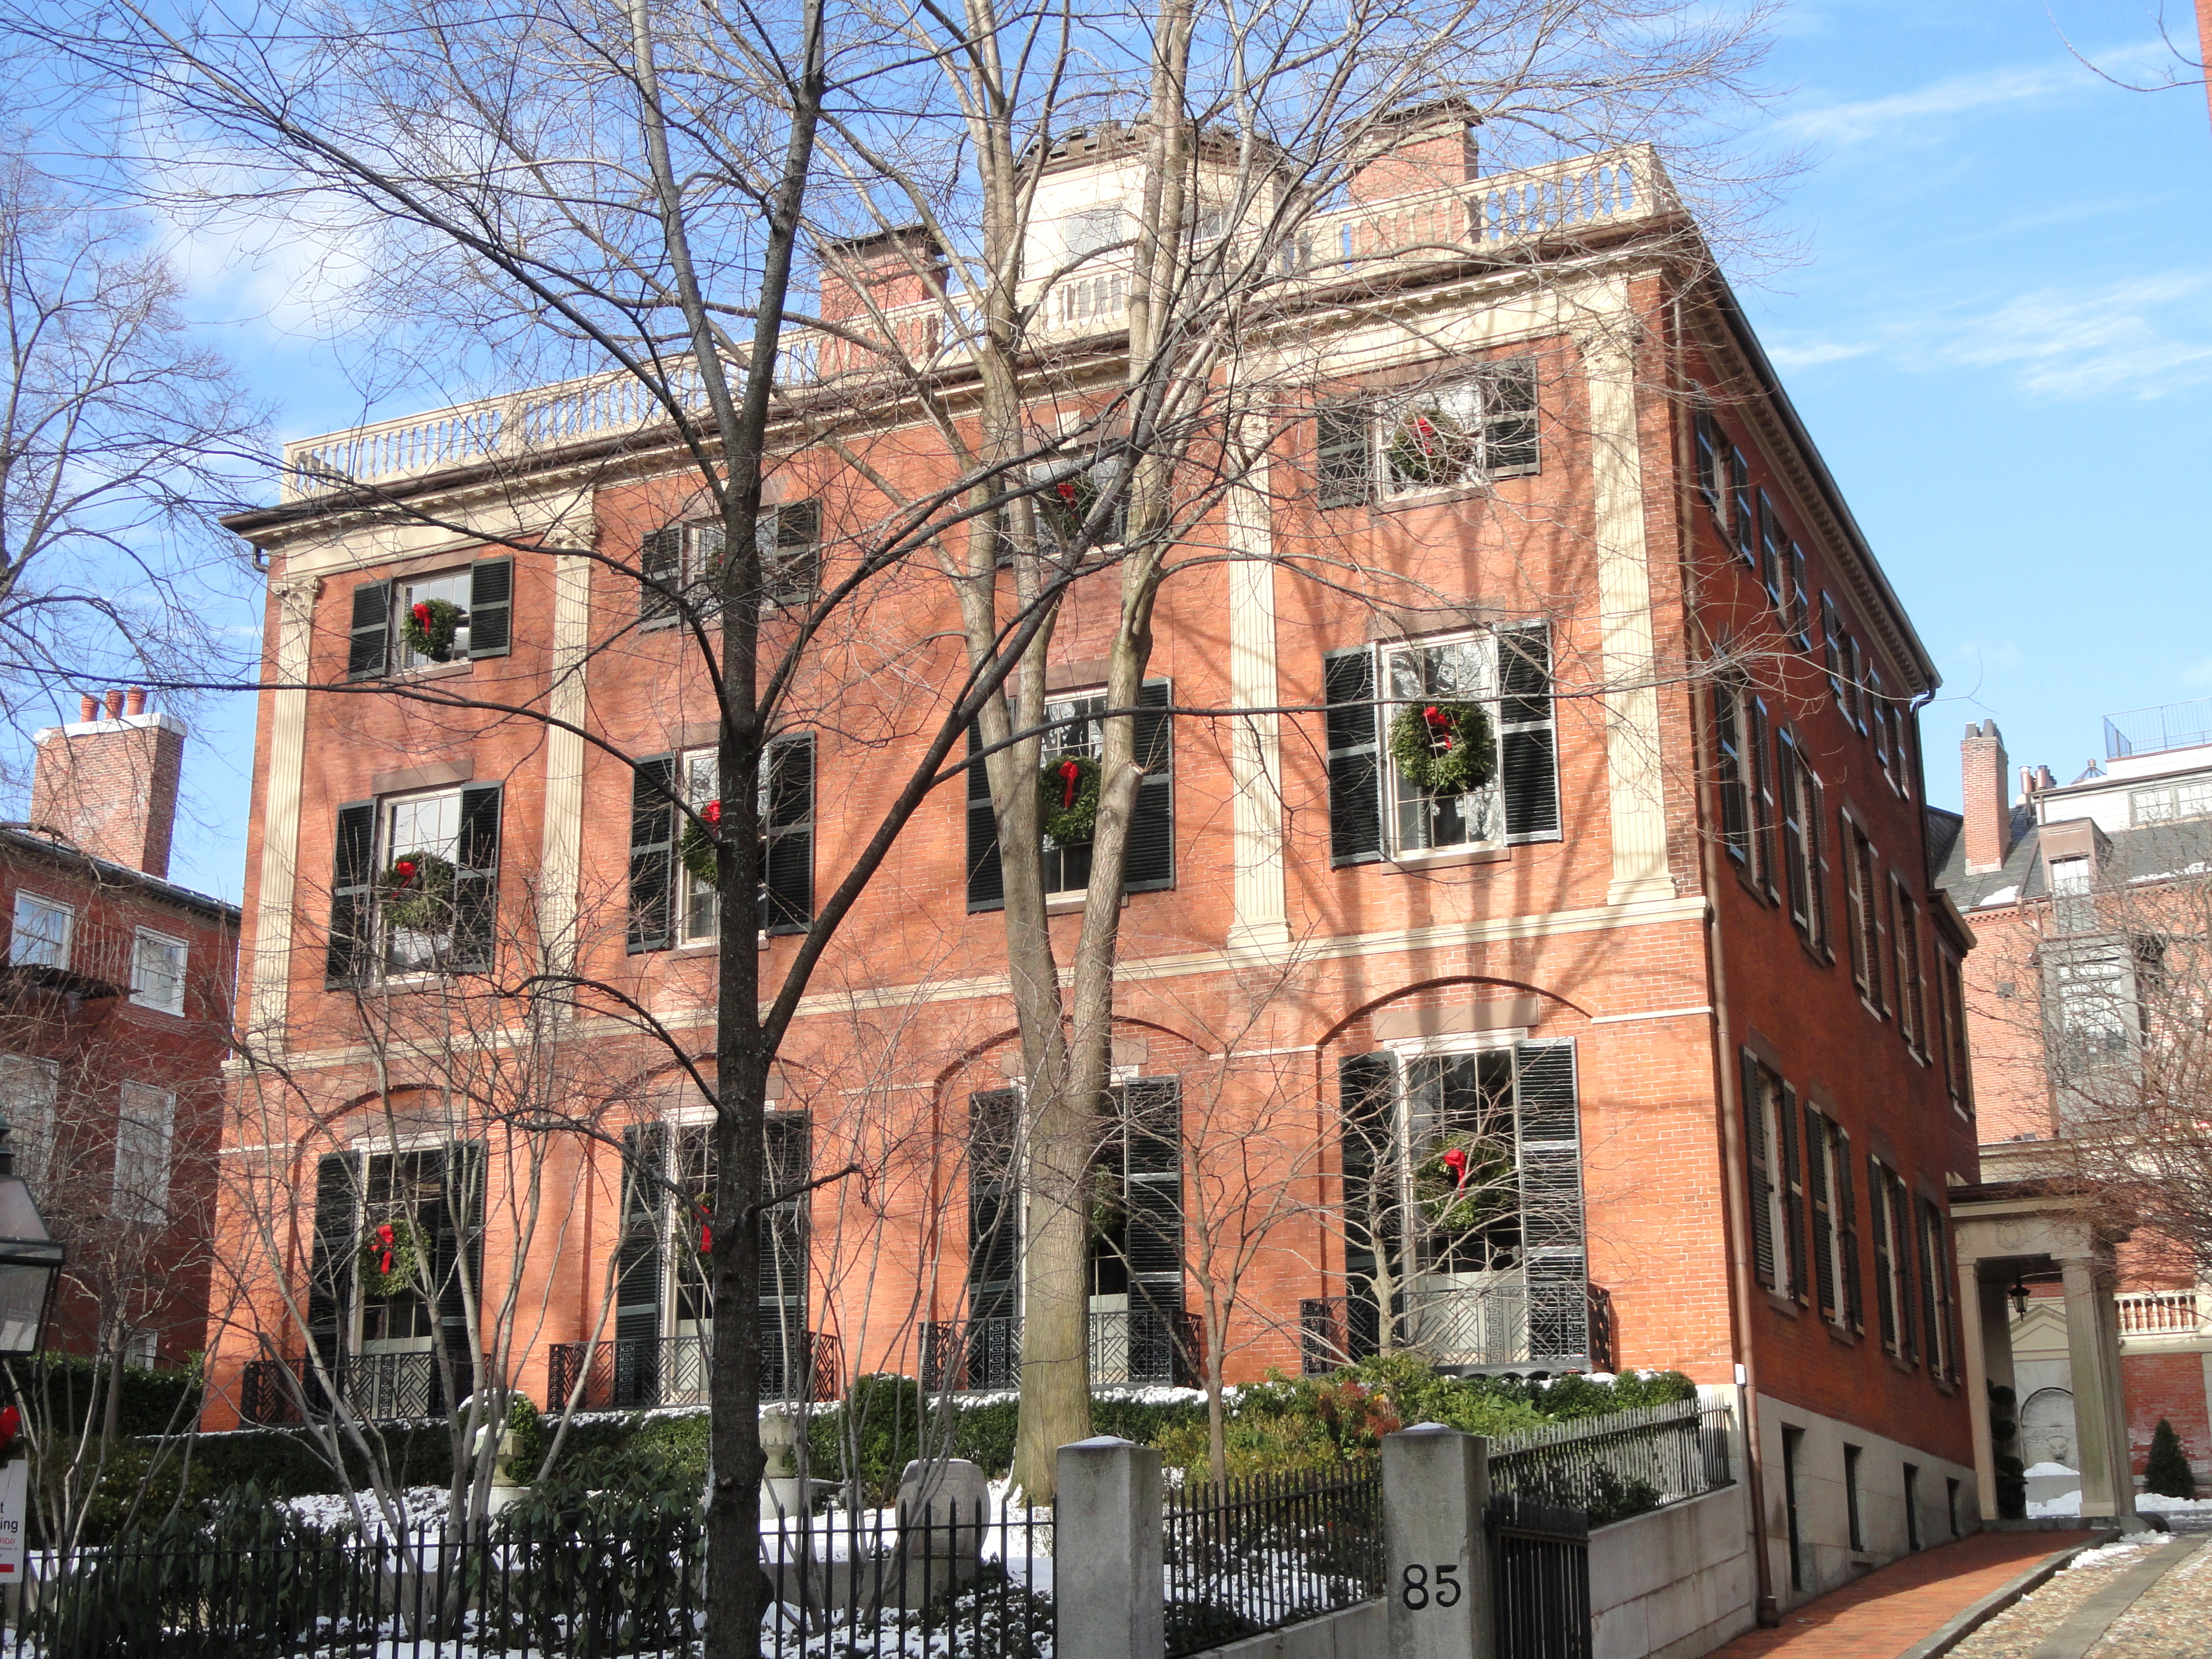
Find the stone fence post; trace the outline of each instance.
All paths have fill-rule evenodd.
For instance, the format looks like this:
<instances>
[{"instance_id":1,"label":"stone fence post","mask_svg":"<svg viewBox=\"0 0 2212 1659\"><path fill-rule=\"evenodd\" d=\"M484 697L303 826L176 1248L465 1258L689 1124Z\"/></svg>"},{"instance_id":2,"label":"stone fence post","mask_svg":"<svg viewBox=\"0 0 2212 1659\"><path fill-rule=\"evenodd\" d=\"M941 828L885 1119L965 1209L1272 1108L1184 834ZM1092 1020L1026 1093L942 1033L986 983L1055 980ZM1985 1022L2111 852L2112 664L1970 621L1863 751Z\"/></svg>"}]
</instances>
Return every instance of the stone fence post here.
<instances>
[{"instance_id":1,"label":"stone fence post","mask_svg":"<svg viewBox=\"0 0 2212 1659\"><path fill-rule=\"evenodd\" d=\"M1102 1436L1059 1448L1056 1456L1057 1495L1054 1508L1054 1587L1059 1659L1162 1659L1164 1650L1164 1601L1162 1458L1158 1449Z\"/></svg>"},{"instance_id":2,"label":"stone fence post","mask_svg":"<svg viewBox=\"0 0 2212 1659\"><path fill-rule=\"evenodd\" d=\"M1383 1437L1382 1444L1386 1575L1385 1589L1389 1659L1494 1659L1493 1595L1483 1510L1491 1496L1486 1439L1426 1423Z\"/></svg>"}]
</instances>

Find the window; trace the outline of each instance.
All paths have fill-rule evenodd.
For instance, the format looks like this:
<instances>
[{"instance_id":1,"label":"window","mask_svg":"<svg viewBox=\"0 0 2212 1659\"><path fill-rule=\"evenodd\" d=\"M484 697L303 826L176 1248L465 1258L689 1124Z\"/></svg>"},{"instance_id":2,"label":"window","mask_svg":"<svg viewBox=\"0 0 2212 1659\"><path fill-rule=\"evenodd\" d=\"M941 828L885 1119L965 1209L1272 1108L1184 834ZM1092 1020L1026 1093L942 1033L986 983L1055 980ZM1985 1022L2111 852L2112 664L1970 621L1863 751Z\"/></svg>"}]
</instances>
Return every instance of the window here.
<instances>
[{"instance_id":1,"label":"window","mask_svg":"<svg viewBox=\"0 0 2212 1659\"><path fill-rule=\"evenodd\" d=\"M1849 1547L1854 1553L1862 1553L1866 1549L1860 1499L1860 1468L1863 1448L1847 1443L1843 1448L1847 1516L1847 1537Z\"/></svg>"},{"instance_id":2,"label":"window","mask_svg":"<svg viewBox=\"0 0 2212 1659\"><path fill-rule=\"evenodd\" d=\"M1798 1110L1795 1091L1747 1048L1741 1054L1742 1099L1755 1276L1762 1285L1783 1298L1803 1301L1808 1283L1802 1259L1803 1191L1799 1159Z\"/></svg>"},{"instance_id":3,"label":"window","mask_svg":"<svg viewBox=\"0 0 2212 1659\"><path fill-rule=\"evenodd\" d=\"M1537 473L1540 469L1536 369L1534 359L1518 358L1490 364L1455 382L1384 399L1325 404L1316 412L1316 465L1319 505L1328 507L1368 502L1377 494L1395 497Z\"/></svg>"},{"instance_id":4,"label":"window","mask_svg":"<svg viewBox=\"0 0 2212 1659\"><path fill-rule=\"evenodd\" d=\"M1903 1181L1878 1158L1870 1155L1868 1160L1870 1217L1874 1238L1876 1300L1880 1339L1885 1350L1900 1360L1915 1358L1911 1262L1916 1250L1911 1200Z\"/></svg>"},{"instance_id":5,"label":"window","mask_svg":"<svg viewBox=\"0 0 2212 1659\"><path fill-rule=\"evenodd\" d=\"M2130 790L2129 799L2131 825L2137 826L2176 822L2212 815L2212 775L2205 775Z\"/></svg>"},{"instance_id":6,"label":"window","mask_svg":"<svg viewBox=\"0 0 2212 1659\"><path fill-rule=\"evenodd\" d=\"M1896 953L1897 1018L1899 1032L1913 1053L1925 1054L1924 997L1918 910L1901 883L1893 879L1894 918L1893 943Z\"/></svg>"},{"instance_id":7,"label":"window","mask_svg":"<svg viewBox=\"0 0 2212 1659\"><path fill-rule=\"evenodd\" d=\"M2055 930L2062 934L2096 932L2099 923L2092 887L2090 860L2085 855L2049 860L2046 872L2052 899L2052 915Z\"/></svg>"},{"instance_id":8,"label":"window","mask_svg":"<svg viewBox=\"0 0 2212 1659\"><path fill-rule=\"evenodd\" d=\"M699 615L713 615L720 602L719 586L725 532L718 523L695 522L667 526L647 533L641 542L641 624L665 625L676 620L680 597ZM809 603L818 592L821 513L819 501L810 499L763 509L755 521L763 602L771 607Z\"/></svg>"},{"instance_id":9,"label":"window","mask_svg":"<svg viewBox=\"0 0 2212 1659\"><path fill-rule=\"evenodd\" d=\"M1069 259L1084 258L1127 240L1129 233L1127 214L1121 206L1115 204L1083 208L1064 220L1066 252Z\"/></svg>"},{"instance_id":10,"label":"window","mask_svg":"<svg viewBox=\"0 0 2212 1659\"><path fill-rule=\"evenodd\" d=\"M1844 629L1832 596L1824 592L1821 599L1824 669L1838 708L1847 710L1844 681Z\"/></svg>"},{"instance_id":11,"label":"window","mask_svg":"<svg viewBox=\"0 0 2212 1659\"><path fill-rule=\"evenodd\" d=\"M2045 950L2042 963L2050 1046L2054 1068L2059 1074L2078 1076L2105 1066L2130 1062L2142 1026L2132 952L2122 941L2106 940Z\"/></svg>"},{"instance_id":12,"label":"window","mask_svg":"<svg viewBox=\"0 0 2212 1659\"><path fill-rule=\"evenodd\" d=\"M1937 954L1940 980L1939 993L1943 1027L1942 1036L1948 1091L1954 1104L1970 1117L1972 1112L1970 1066L1963 1000L1962 968L1958 957L1947 947L1939 947Z\"/></svg>"},{"instance_id":13,"label":"window","mask_svg":"<svg viewBox=\"0 0 2212 1659\"><path fill-rule=\"evenodd\" d=\"M1765 490L1757 493L1760 532L1759 570L1768 597L1769 605L1778 623L1787 629L1794 621L1788 585L1790 580L1789 539Z\"/></svg>"},{"instance_id":14,"label":"window","mask_svg":"<svg viewBox=\"0 0 2212 1659\"><path fill-rule=\"evenodd\" d=\"M357 680L423 669L451 662L507 655L511 648L514 561L510 556L483 560L455 569L415 577L357 584L353 591L346 678ZM432 649L419 651L408 638L410 619L428 636Z\"/></svg>"},{"instance_id":15,"label":"window","mask_svg":"<svg viewBox=\"0 0 2212 1659\"><path fill-rule=\"evenodd\" d=\"M1108 702L1102 690L1047 701L1044 715L1049 727L1041 742L1042 765L1046 771L1071 758L1098 761L1102 756L1103 732L1100 721ZM1091 848L1088 842L1061 846L1047 835L1042 853L1043 890L1048 894L1086 890L1091 871Z\"/></svg>"},{"instance_id":16,"label":"window","mask_svg":"<svg viewBox=\"0 0 2212 1659\"><path fill-rule=\"evenodd\" d=\"M58 1098L59 1066L58 1061L12 1054L0 1054L0 1111L10 1127L9 1146L15 1157L17 1168L36 1193L41 1190L52 1148Z\"/></svg>"},{"instance_id":17,"label":"window","mask_svg":"<svg viewBox=\"0 0 2212 1659\"><path fill-rule=\"evenodd\" d=\"M1590 1338L1575 1054L1572 1042L1522 1042L1403 1054L1382 1052L1344 1057L1339 1066L1346 1246L1345 1273L1356 1328L1375 1334L1388 1313L1407 1341L1419 1344L1441 1364L1504 1364L1543 1361L1588 1363Z\"/></svg>"},{"instance_id":18,"label":"window","mask_svg":"<svg viewBox=\"0 0 2212 1659\"><path fill-rule=\"evenodd\" d=\"M20 967L35 966L65 970L70 967L75 913L71 906L18 890L15 899L9 958L11 965Z\"/></svg>"},{"instance_id":19,"label":"window","mask_svg":"<svg viewBox=\"0 0 2212 1659\"><path fill-rule=\"evenodd\" d=\"M1469 847L1486 847L1553 839L1560 833L1548 627L1540 623L1453 637L1409 641L1329 654L1324 662L1333 858L1339 864ZM1474 702L1488 715L1495 738L1497 769L1490 783L1462 793L1445 795L1421 790L1386 761L1389 732L1401 708L1426 707L1432 700Z\"/></svg>"},{"instance_id":20,"label":"window","mask_svg":"<svg viewBox=\"0 0 2212 1659\"><path fill-rule=\"evenodd\" d=\"M1175 885L1172 727L1168 681L1144 682L1133 720L1135 758L1143 769L1130 826L1123 874L1124 893L1166 890ZM986 762L971 757L967 796L967 896L969 912L1000 908L1003 904L1003 874ZM1087 752L1108 712L1103 693L1061 694L1051 705L1078 719L1078 738L1048 733L1043 746L1072 743L1076 746L1054 752ZM1047 885L1057 879L1079 889L1089 883L1089 849L1045 848ZM968 738L971 757L982 746L979 729L971 724Z\"/></svg>"},{"instance_id":21,"label":"window","mask_svg":"<svg viewBox=\"0 0 2212 1659\"><path fill-rule=\"evenodd\" d=\"M1766 744L1767 721L1765 706L1740 679L1730 678L1717 683L1714 692L1717 726L1716 745L1724 845L1733 860L1753 885L1771 897L1774 889L1769 837L1773 822L1773 797Z\"/></svg>"},{"instance_id":22,"label":"window","mask_svg":"<svg viewBox=\"0 0 2212 1659\"><path fill-rule=\"evenodd\" d=\"M1778 734L1778 767L1782 807L1783 854L1790 916L1808 945L1820 952L1826 950L1825 806L1821 785L1788 732Z\"/></svg>"},{"instance_id":23,"label":"window","mask_svg":"<svg viewBox=\"0 0 2212 1659\"><path fill-rule=\"evenodd\" d=\"M1945 1221L1936 1204L1923 1198L1918 1203L1920 1224L1917 1229L1918 1261L1922 1290L1921 1308L1929 1374L1932 1380L1954 1381L1950 1257Z\"/></svg>"},{"instance_id":24,"label":"window","mask_svg":"<svg viewBox=\"0 0 2212 1659\"><path fill-rule=\"evenodd\" d=\"M1695 418L1693 434L1697 487L1706 507L1725 529L1727 505L1724 453L1725 440L1719 425L1711 414L1700 410Z\"/></svg>"},{"instance_id":25,"label":"window","mask_svg":"<svg viewBox=\"0 0 2212 1659\"><path fill-rule=\"evenodd\" d=\"M627 947L631 953L719 940L719 896L713 884L693 876L679 855L684 828L692 821L677 811L670 796L680 791L686 805L697 812L720 799L718 752L704 748L638 762L633 770ZM771 740L763 756L755 805L763 834L762 879L758 888L757 931L771 934L803 932L813 919L814 737L801 732Z\"/></svg>"},{"instance_id":26,"label":"window","mask_svg":"<svg viewBox=\"0 0 2212 1659\"><path fill-rule=\"evenodd\" d=\"M183 1013L188 948L185 942L144 929L138 929L134 939L131 1000L135 1004L178 1016Z\"/></svg>"},{"instance_id":27,"label":"window","mask_svg":"<svg viewBox=\"0 0 2212 1659\"><path fill-rule=\"evenodd\" d=\"M1731 448L1729 453L1729 510L1727 520L1738 555L1747 566L1757 568L1759 553L1758 530L1754 494L1750 484L1748 466L1741 451Z\"/></svg>"},{"instance_id":28,"label":"window","mask_svg":"<svg viewBox=\"0 0 2212 1659\"><path fill-rule=\"evenodd\" d=\"M1854 983L1869 1006L1879 1014L1883 1011L1883 961L1886 951L1886 933L1875 857L1869 842L1856 823L1846 819L1845 876L1850 967Z\"/></svg>"},{"instance_id":29,"label":"window","mask_svg":"<svg viewBox=\"0 0 2212 1659\"><path fill-rule=\"evenodd\" d=\"M331 882L331 918L327 944L326 979L333 986L362 982L377 973L402 975L484 970L490 966L495 947L501 789L490 784L347 804L337 810Z\"/></svg>"},{"instance_id":30,"label":"window","mask_svg":"<svg viewBox=\"0 0 2212 1659\"><path fill-rule=\"evenodd\" d=\"M1802 550L1793 541L1785 541L1787 573L1785 592L1787 605L1783 618L1799 651L1809 654L1813 649L1813 614L1808 589L1806 560Z\"/></svg>"},{"instance_id":31,"label":"window","mask_svg":"<svg viewBox=\"0 0 2212 1659\"><path fill-rule=\"evenodd\" d=\"M174 1091L127 1080L121 1085L111 1214L118 1221L157 1225L167 1222L175 1104Z\"/></svg>"},{"instance_id":32,"label":"window","mask_svg":"<svg viewBox=\"0 0 2212 1659\"><path fill-rule=\"evenodd\" d=\"M1847 1329L1850 1304L1844 1281L1846 1252L1848 1249L1837 1167L1838 1131L1829 1119L1808 1103L1805 1109L1805 1191L1810 1214L1812 1244L1812 1305L1822 1319Z\"/></svg>"}]
</instances>

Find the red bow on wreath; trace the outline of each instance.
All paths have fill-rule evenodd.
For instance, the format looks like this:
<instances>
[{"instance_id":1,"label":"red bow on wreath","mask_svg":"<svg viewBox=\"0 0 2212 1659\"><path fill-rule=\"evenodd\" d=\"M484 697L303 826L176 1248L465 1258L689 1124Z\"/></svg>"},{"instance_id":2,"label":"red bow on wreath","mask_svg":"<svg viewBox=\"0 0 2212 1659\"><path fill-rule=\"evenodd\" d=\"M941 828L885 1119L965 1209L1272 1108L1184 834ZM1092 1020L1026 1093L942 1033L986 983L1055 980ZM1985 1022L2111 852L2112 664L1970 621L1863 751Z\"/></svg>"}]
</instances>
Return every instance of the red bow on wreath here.
<instances>
[{"instance_id":1,"label":"red bow on wreath","mask_svg":"<svg viewBox=\"0 0 2212 1659\"><path fill-rule=\"evenodd\" d=\"M700 1231L699 1251L703 1255L711 1253L713 1237L712 1224L702 1222Z\"/></svg>"},{"instance_id":2,"label":"red bow on wreath","mask_svg":"<svg viewBox=\"0 0 2212 1659\"><path fill-rule=\"evenodd\" d=\"M429 632L432 623L432 617L428 603L417 601L411 607L411 615L417 624L426 635Z\"/></svg>"},{"instance_id":3,"label":"red bow on wreath","mask_svg":"<svg viewBox=\"0 0 2212 1659\"><path fill-rule=\"evenodd\" d=\"M418 872L418 867L413 860L404 860L397 862L393 868L398 878L397 887L403 889L410 884Z\"/></svg>"},{"instance_id":4,"label":"red bow on wreath","mask_svg":"<svg viewBox=\"0 0 2212 1659\"><path fill-rule=\"evenodd\" d=\"M21 1418L19 1407L13 1403L0 1410L0 1457L4 1457L12 1448L13 1443L20 1429Z\"/></svg>"},{"instance_id":5,"label":"red bow on wreath","mask_svg":"<svg viewBox=\"0 0 2212 1659\"><path fill-rule=\"evenodd\" d=\"M1062 503L1071 508L1078 505L1078 494L1075 483L1072 479L1064 479L1055 485L1055 491Z\"/></svg>"},{"instance_id":6,"label":"red bow on wreath","mask_svg":"<svg viewBox=\"0 0 2212 1659\"><path fill-rule=\"evenodd\" d=\"M701 817L703 822L710 826L718 825L721 812L721 803L717 799L708 803L702 809Z\"/></svg>"},{"instance_id":7,"label":"red bow on wreath","mask_svg":"<svg viewBox=\"0 0 2212 1659\"><path fill-rule=\"evenodd\" d=\"M376 1230L374 1236L380 1250L378 1272L380 1276L388 1278L393 1271L396 1241L395 1230L390 1223L381 1224Z\"/></svg>"},{"instance_id":8,"label":"red bow on wreath","mask_svg":"<svg viewBox=\"0 0 2212 1659\"><path fill-rule=\"evenodd\" d=\"M1453 1147L1445 1152L1442 1159L1444 1168L1454 1176L1456 1191L1463 1190L1468 1178L1468 1161L1465 1148Z\"/></svg>"},{"instance_id":9,"label":"red bow on wreath","mask_svg":"<svg viewBox=\"0 0 2212 1659\"><path fill-rule=\"evenodd\" d=\"M1056 774L1063 781L1062 809L1066 810L1073 805L1081 774L1081 769L1076 761L1070 759L1063 762L1056 770Z\"/></svg>"},{"instance_id":10,"label":"red bow on wreath","mask_svg":"<svg viewBox=\"0 0 2212 1659\"><path fill-rule=\"evenodd\" d=\"M1433 455L1439 453L1441 446L1437 441L1438 435L1433 424L1426 416L1416 416L1413 423L1416 444L1423 455Z\"/></svg>"},{"instance_id":11,"label":"red bow on wreath","mask_svg":"<svg viewBox=\"0 0 2212 1659\"><path fill-rule=\"evenodd\" d=\"M1449 718L1437 707L1429 705L1423 711L1423 718L1431 728L1433 737L1442 744L1443 751L1449 751L1452 746Z\"/></svg>"}]
</instances>

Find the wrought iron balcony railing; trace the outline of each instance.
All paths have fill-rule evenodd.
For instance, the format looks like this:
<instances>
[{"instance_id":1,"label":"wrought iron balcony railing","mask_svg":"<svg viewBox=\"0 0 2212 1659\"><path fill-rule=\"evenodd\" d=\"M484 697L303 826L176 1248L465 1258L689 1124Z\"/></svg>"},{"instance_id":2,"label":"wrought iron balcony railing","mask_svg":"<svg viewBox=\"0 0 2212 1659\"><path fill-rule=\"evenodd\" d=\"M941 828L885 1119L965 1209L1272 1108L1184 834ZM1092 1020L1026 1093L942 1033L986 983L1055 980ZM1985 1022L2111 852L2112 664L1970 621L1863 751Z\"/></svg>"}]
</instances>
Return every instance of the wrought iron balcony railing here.
<instances>
[{"instance_id":1,"label":"wrought iron balcony railing","mask_svg":"<svg viewBox=\"0 0 2212 1659\"><path fill-rule=\"evenodd\" d=\"M1093 1387L1121 1383L1196 1387L1200 1369L1201 1338L1198 1318L1186 1311L1139 1308L1090 1314L1089 1376ZM926 1322L922 1328L921 1381L925 1390L982 1391L1018 1388L1021 1360L1021 1321L1013 1317Z\"/></svg>"},{"instance_id":2,"label":"wrought iron balcony railing","mask_svg":"<svg viewBox=\"0 0 2212 1659\"><path fill-rule=\"evenodd\" d=\"M1406 1294L1388 1316L1389 1350L1419 1353L1442 1369L1466 1371L1587 1370L1609 1364L1609 1310L1603 1293L1582 1284L1510 1284L1475 1290L1431 1291ZM1301 1370L1313 1376L1385 1352L1385 1314L1371 1297L1341 1296L1302 1299L1300 1305Z\"/></svg>"},{"instance_id":3,"label":"wrought iron balcony railing","mask_svg":"<svg viewBox=\"0 0 2212 1659\"><path fill-rule=\"evenodd\" d=\"M712 1335L703 1334L556 1345L549 1352L548 1409L558 1408L582 1382L579 1409L631 1409L708 1403ZM794 1333L787 1346L769 1334L762 1349L761 1397L765 1401L793 1402L833 1401L842 1394L841 1352L836 1338L826 1333Z\"/></svg>"},{"instance_id":4,"label":"wrought iron balcony railing","mask_svg":"<svg viewBox=\"0 0 2212 1659\"><path fill-rule=\"evenodd\" d=\"M240 1415L248 1423L268 1425L290 1424L329 1415L334 1394L361 1417L375 1421L441 1417L474 1389L478 1367L470 1355L453 1356L453 1392L448 1396L444 1372L434 1352L419 1352L340 1356L321 1373L307 1358L248 1361L241 1378Z\"/></svg>"}]
</instances>

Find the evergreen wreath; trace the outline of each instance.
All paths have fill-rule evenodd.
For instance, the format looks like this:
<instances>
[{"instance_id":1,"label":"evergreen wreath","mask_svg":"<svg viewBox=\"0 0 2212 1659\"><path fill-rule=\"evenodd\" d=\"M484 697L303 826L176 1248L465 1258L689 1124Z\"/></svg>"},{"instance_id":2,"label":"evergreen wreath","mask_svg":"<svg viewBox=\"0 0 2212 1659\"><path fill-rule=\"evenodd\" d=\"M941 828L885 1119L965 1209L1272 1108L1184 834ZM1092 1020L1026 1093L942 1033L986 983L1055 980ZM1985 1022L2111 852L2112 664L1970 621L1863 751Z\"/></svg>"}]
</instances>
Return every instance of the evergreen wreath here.
<instances>
[{"instance_id":1,"label":"evergreen wreath","mask_svg":"<svg viewBox=\"0 0 2212 1659\"><path fill-rule=\"evenodd\" d=\"M415 1288L421 1255L419 1234L414 1224L404 1218L392 1218L369 1230L363 1241L360 1255L360 1279L365 1295L382 1298L403 1294Z\"/></svg>"},{"instance_id":2,"label":"evergreen wreath","mask_svg":"<svg viewBox=\"0 0 2212 1659\"><path fill-rule=\"evenodd\" d=\"M679 853L685 871L698 883L712 887L718 879L717 844L712 832L719 828L722 804L716 799L701 808L697 817L687 821L679 841Z\"/></svg>"},{"instance_id":3,"label":"evergreen wreath","mask_svg":"<svg viewBox=\"0 0 2212 1659\"><path fill-rule=\"evenodd\" d=\"M1484 787L1496 775L1497 766L1496 742L1490 718L1480 705L1463 702L1442 702L1435 704L1407 704L1392 720L1389 734L1389 754L1399 773L1417 788L1433 796L1455 796Z\"/></svg>"},{"instance_id":4,"label":"evergreen wreath","mask_svg":"<svg viewBox=\"0 0 2212 1659\"><path fill-rule=\"evenodd\" d=\"M456 873L454 864L437 854L417 850L401 854L386 869L381 880L384 916L392 926L414 932L434 933L441 931L451 917Z\"/></svg>"},{"instance_id":5,"label":"evergreen wreath","mask_svg":"<svg viewBox=\"0 0 2212 1659\"><path fill-rule=\"evenodd\" d=\"M1073 537L1087 520L1100 495L1097 485L1087 470L1054 482L1045 492L1046 508L1062 536Z\"/></svg>"},{"instance_id":6,"label":"evergreen wreath","mask_svg":"<svg viewBox=\"0 0 2212 1659\"><path fill-rule=\"evenodd\" d=\"M464 614L460 608L442 598L416 602L410 606L403 629L408 646L416 653L441 663L450 659L456 633Z\"/></svg>"},{"instance_id":7,"label":"evergreen wreath","mask_svg":"<svg viewBox=\"0 0 2212 1659\"><path fill-rule=\"evenodd\" d=\"M1432 404L1408 413L1394 432L1387 454L1395 477L1411 485L1430 488L1451 486L1462 482L1473 456L1471 440L1453 417Z\"/></svg>"},{"instance_id":8,"label":"evergreen wreath","mask_svg":"<svg viewBox=\"0 0 2212 1659\"><path fill-rule=\"evenodd\" d=\"M1089 756L1072 755L1048 756L1037 774L1042 831L1058 846L1088 844L1094 836L1103 778L1098 763Z\"/></svg>"},{"instance_id":9,"label":"evergreen wreath","mask_svg":"<svg viewBox=\"0 0 2212 1659\"><path fill-rule=\"evenodd\" d=\"M1414 1170L1415 1198L1425 1222L1433 1227L1468 1231L1508 1215L1518 1206L1510 1149L1494 1137L1463 1133L1448 1137L1432 1147Z\"/></svg>"}]
</instances>

